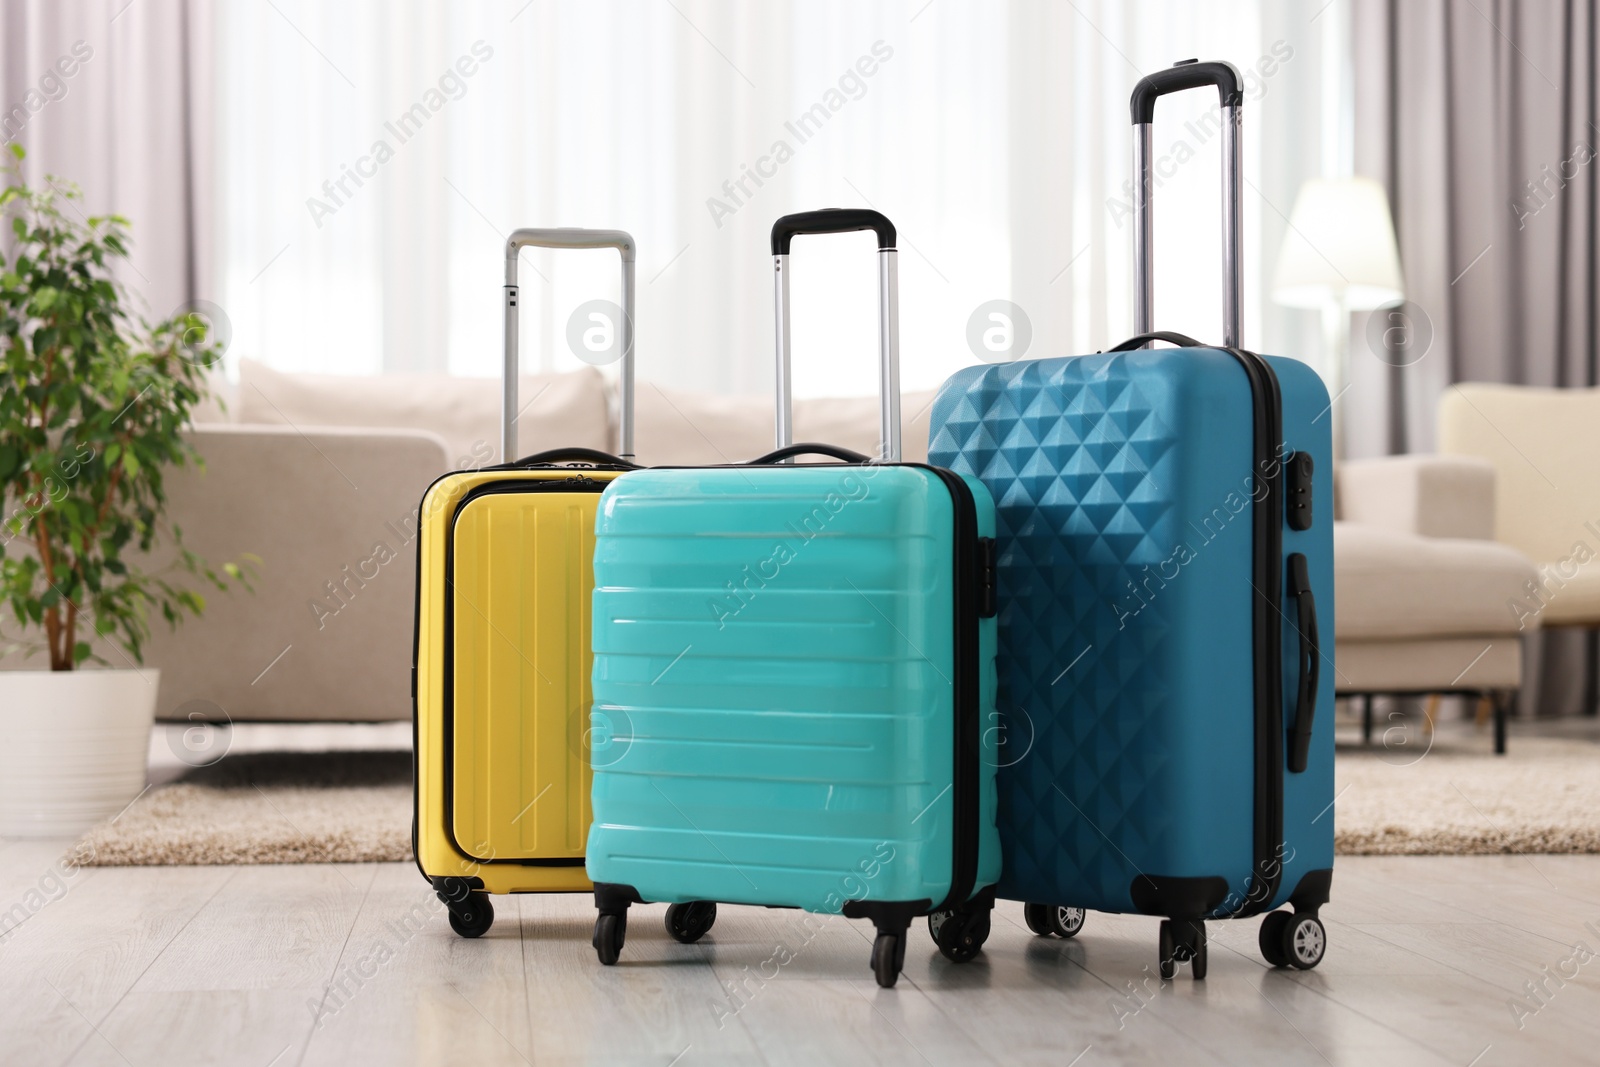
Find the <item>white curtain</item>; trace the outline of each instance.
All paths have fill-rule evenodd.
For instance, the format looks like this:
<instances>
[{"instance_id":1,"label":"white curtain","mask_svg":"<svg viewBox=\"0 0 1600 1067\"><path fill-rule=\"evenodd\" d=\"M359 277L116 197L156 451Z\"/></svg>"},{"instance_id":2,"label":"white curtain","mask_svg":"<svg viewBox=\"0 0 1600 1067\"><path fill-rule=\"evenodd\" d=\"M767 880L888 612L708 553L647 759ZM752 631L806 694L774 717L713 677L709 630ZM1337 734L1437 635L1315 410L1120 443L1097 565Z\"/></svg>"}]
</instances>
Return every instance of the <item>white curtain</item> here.
<instances>
[{"instance_id":1,"label":"white curtain","mask_svg":"<svg viewBox=\"0 0 1600 1067\"><path fill-rule=\"evenodd\" d=\"M28 154L21 167L28 182L42 188L50 176L79 185L84 198L67 211L83 218L116 212L131 220L131 261L116 272L131 298L131 312L152 319L167 318L201 300L214 300L217 274L213 253L216 185L212 171L214 120L211 108L216 35L210 5L198 0L129 4L124 0L8 0L0 9L0 142L21 145Z\"/></svg>"},{"instance_id":2,"label":"white curtain","mask_svg":"<svg viewBox=\"0 0 1600 1067\"><path fill-rule=\"evenodd\" d=\"M962 3L957 0L748 4L699 0L329 3L249 0L217 9L220 292L234 328L233 352L293 370L498 372L502 239L515 226L624 227L639 240L637 329L640 376L687 388L747 394L771 389L772 313L768 229L781 213L824 206L873 205L899 225L904 388L928 388L973 359L967 323L985 301L1011 300L1032 322L1031 356L1094 351L1131 333L1127 96L1138 76L1186 57L1225 58L1250 71L1246 121L1246 343L1299 345L1304 322L1264 304L1261 296L1299 180L1318 172L1316 115L1321 30L1315 6L1257 0ZM1157 196L1157 324L1207 338L1220 336L1217 137L1206 133L1216 100L1196 92L1162 103L1156 152L1186 158ZM870 235L796 242L793 263L795 386L800 395L868 394L874 388L876 272ZM567 316L590 297L616 297L614 253L524 253L524 357L532 369L578 366L565 341Z\"/></svg>"}]
</instances>

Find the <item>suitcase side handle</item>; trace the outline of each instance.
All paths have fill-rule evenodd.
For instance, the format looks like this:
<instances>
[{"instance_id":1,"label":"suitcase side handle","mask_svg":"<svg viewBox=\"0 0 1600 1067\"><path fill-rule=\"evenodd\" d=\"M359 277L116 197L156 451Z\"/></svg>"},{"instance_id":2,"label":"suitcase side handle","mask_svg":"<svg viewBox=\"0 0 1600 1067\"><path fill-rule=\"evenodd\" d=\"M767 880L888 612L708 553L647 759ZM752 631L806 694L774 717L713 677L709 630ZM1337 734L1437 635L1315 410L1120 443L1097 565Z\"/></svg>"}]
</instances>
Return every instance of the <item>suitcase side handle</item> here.
<instances>
[{"instance_id":1,"label":"suitcase side handle","mask_svg":"<svg viewBox=\"0 0 1600 1067\"><path fill-rule=\"evenodd\" d=\"M800 443L783 447L750 461L749 466L776 464L801 455L822 455L850 464L863 465L873 462L869 457L856 451L838 446L816 443Z\"/></svg>"},{"instance_id":2,"label":"suitcase side handle","mask_svg":"<svg viewBox=\"0 0 1600 1067\"><path fill-rule=\"evenodd\" d=\"M880 427L877 459L895 464L901 457L898 303L898 274L895 225L885 216L871 209L824 209L782 216L773 226L771 239L775 277L776 406L775 423L776 445L780 450L793 444L791 383L791 351L789 297L789 246L793 237L802 234L842 233L870 229L878 235L879 287Z\"/></svg>"},{"instance_id":3,"label":"suitcase side handle","mask_svg":"<svg viewBox=\"0 0 1600 1067\"><path fill-rule=\"evenodd\" d=\"M1320 677L1320 653L1315 602L1305 556L1299 552L1288 556L1288 594L1296 599L1298 610L1297 630L1299 639L1299 681L1294 723L1288 734L1288 770L1292 773L1302 773L1307 769L1316 698Z\"/></svg>"},{"instance_id":4,"label":"suitcase side handle","mask_svg":"<svg viewBox=\"0 0 1600 1067\"><path fill-rule=\"evenodd\" d=\"M1107 350L1111 352L1129 351L1146 347L1150 342L1158 340L1180 347L1193 348L1206 347L1204 344L1186 335L1170 331L1152 331L1139 334Z\"/></svg>"},{"instance_id":5,"label":"suitcase side handle","mask_svg":"<svg viewBox=\"0 0 1600 1067\"><path fill-rule=\"evenodd\" d=\"M518 334L519 313L518 256L523 247L567 249L617 248L621 258L623 323L619 324L622 349L619 392L620 442L621 458L630 462L634 456L634 383L635 239L623 230L570 228L523 228L513 231L505 245L505 281L503 293L503 335L504 339L501 438L501 462L509 463L516 450L516 423L518 416L519 339Z\"/></svg>"},{"instance_id":6,"label":"suitcase side handle","mask_svg":"<svg viewBox=\"0 0 1600 1067\"><path fill-rule=\"evenodd\" d=\"M1241 157L1239 133L1242 96L1238 71L1227 63L1186 60L1139 80L1129 103L1133 122L1135 333L1148 334L1153 328L1153 259L1152 200L1154 188L1154 165L1152 139L1154 104L1160 96L1187 89L1212 85L1218 89L1222 112L1222 238L1224 315L1224 345L1229 348L1242 347L1242 266Z\"/></svg>"}]
</instances>

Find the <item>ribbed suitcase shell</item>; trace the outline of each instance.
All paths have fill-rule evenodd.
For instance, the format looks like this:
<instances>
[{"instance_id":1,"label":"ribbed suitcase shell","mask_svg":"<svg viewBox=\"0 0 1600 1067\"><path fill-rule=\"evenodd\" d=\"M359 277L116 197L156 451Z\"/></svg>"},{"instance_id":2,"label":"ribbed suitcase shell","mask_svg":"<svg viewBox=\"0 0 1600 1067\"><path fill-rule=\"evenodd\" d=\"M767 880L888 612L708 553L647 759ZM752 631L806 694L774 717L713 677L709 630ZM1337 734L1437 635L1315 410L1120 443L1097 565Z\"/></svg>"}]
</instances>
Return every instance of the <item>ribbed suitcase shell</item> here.
<instances>
[{"instance_id":1,"label":"ribbed suitcase shell","mask_svg":"<svg viewBox=\"0 0 1600 1067\"><path fill-rule=\"evenodd\" d=\"M997 890L1002 898L1137 913L1130 886L1139 875L1225 879L1230 893L1215 915L1238 910L1253 887L1255 757L1251 585L1252 405L1248 377L1231 354L1213 349L1158 349L966 368L946 382L933 406L929 461L982 479L997 500L999 551L1000 826L1006 866ZM1327 393L1318 375L1298 360L1266 357L1280 384L1286 453L1305 450L1314 457L1313 526L1304 532L1283 528L1283 552L1306 555L1325 647L1308 769L1283 775L1282 877L1271 906L1288 901L1305 873L1331 870L1333 854L1332 465ZM1285 595L1282 610L1284 726L1290 726L1298 682L1293 603Z\"/></svg>"},{"instance_id":2,"label":"ribbed suitcase shell","mask_svg":"<svg viewBox=\"0 0 1600 1067\"><path fill-rule=\"evenodd\" d=\"M839 912L847 899L942 902L952 876L954 721L953 505L950 491L933 472L912 466L827 466L634 471L606 490L597 522L594 607L594 815L588 843L588 870L594 881L630 886L646 901L718 900ZM977 888L992 884L1000 866L991 755L980 774ZM979 707L993 707L994 619L979 623ZM992 536L992 509L978 506L979 536ZM986 506L987 490L968 479L972 492Z\"/></svg>"},{"instance_id":3,"label":"ribbed suitcase shell","mask_svg":"<svg viewBox=\"0 0 1600 1067\"><path fill-rule=\"evenodd\" d=\"M615 471L548 468L537 470L488 470L448 474L430 486L420 509L415 727L416 773L415 852L425 877L479 877L488 893L589 890L582 863L590 816L586 727L589 698L593 526L602 487L618 475Z\"/></svg>"}]
</instances>

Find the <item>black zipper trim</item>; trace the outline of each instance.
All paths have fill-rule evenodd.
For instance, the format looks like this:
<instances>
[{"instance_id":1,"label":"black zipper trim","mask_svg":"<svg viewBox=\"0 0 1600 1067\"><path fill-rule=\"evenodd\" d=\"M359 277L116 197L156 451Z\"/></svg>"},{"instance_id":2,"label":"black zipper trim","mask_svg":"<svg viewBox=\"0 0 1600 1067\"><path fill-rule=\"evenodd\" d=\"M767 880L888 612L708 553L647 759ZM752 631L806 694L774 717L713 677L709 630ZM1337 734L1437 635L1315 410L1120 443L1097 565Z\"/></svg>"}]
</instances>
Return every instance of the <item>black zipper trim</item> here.
<instances>
[{"instance_id":1,"label":"black zipper trim","mask_svg":"<svg viewBox=\"0 0 1600 1067\"><path fill-rule=\"evenodd\" d=\"M411 693L413 708L412 724L413 730L413 813L411 836L414 863L425 880L432 884L432 878L422 866L419 849L420 793L420 726L418 712L418 691L417 674L420 650L420 626L421 582L423 506L432 489L446 479L464 472L451 471L434 478L425 489L418 510L419 522L415 562L413 630L413 654L411 670Z\"/></svg>"},{"instance_id":2,"label":"black zipper trim","mask_svg":"<svg viewBox=\"0 0 1600 1067\"><path fill-rule=\"evenodd\" d=\"M964 479L950 470L925 464L901 464L925 470L939 477L951 495L955 517L953 564L954 650L953 678L954 732L952 794L954 809L952 873L949 894L933 911L952 909L968 902L976 888L980 832L980 765L981 753L980 664L981 563L975 499Z\"/></svg>"},{"instance_id":3,"label":"black zipper trim","mask_svg":"<svg viewBox=\"0 0 1600 1067\"><path fill-rule=\"evenodd\" d=\"M1252 505L1252 650L1254 693L1254 859L1250 888L1241 907L1229 916L1242 919L1268 910L1281 882L1282 865L1279 848L1283 838L1283 674L1280 626L1282 591L1282 460L1278 454L1283 440L1281 391L1274 370L1260 355L1238 348L1223 348L1240 363L1249 381L1252 399L1253 478L1264 480L1265 491Z\"/></svg>"},{"instance_id":4,"label":"black zipper trim","mask_svg":"<svg viewBox=\"0 0 1600 1067\"><path fill-rule=\"evenodd\" d=\"M518 479L487 482L472 489L462 497L451 516L445 554L446 582L443 641L444 647L441 704L443 751L443 820L447 841L463 856L477 863L532 867L582 867L586 861L584 857L541 858L485 858L476 856L461 845L453 830L453 685L454 675L453 644L454 617L452 592L454 587L454 528L460 514L469 503L481 497L509 493L570 492L602 492L608 484L580 475L562 479ZM417 834L417 795L414 788L413 845ZM414 693L414 768L416 759L416 722ZM420 546L419 542L419 580L420 584ZM414 644L414 673L416 649Z\"/></svg>"}]
</instances>

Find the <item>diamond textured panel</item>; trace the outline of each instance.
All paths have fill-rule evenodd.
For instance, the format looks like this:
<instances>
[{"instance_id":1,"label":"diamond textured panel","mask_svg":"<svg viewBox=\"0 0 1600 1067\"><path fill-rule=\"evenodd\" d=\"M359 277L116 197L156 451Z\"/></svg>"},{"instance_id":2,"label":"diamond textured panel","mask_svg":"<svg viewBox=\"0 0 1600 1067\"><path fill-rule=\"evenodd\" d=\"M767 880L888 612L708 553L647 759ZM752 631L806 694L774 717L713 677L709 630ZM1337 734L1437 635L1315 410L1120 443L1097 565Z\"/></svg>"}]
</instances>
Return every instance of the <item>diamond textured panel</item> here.
<instances>
[{"instance_id":1,"label":"diamond textured panel","mask_svg":"<svg viewBox=\"0 0 1600 1067\"><path fill-rule=\"evenodd\" d=\"M1128 888L1139 867L1164 853L1178 815L1159 786L1177 754L1162 718L1170 709L1172 623L1162 598L1150 595L1152 575L1178 540L1176 435L1162 404L1130 372L1126 354L1018 362L964 372L948 383L935 409L929 462L982 478L998 504L1000 625L998 706L1005 726L999 780L1004 897L1119 911L1133 911Z\"/></svg>"}]
</instances>

